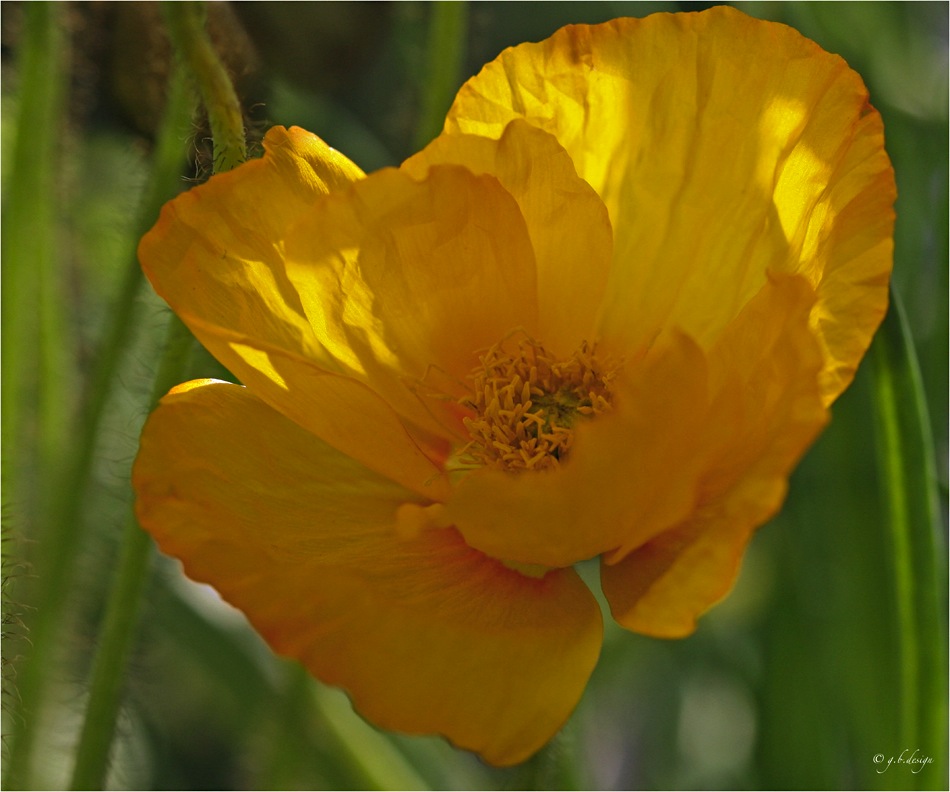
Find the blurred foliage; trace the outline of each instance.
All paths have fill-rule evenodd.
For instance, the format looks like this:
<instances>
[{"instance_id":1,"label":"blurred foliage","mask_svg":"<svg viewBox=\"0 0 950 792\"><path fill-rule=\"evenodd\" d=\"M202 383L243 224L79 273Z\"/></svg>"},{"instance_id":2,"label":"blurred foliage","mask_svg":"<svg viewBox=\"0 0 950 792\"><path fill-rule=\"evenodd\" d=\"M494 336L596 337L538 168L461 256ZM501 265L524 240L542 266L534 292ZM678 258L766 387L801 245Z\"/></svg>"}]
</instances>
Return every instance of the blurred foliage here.
<instances>
[{"instance_id":1,"label":"blurred foliage","mask_svg":"<svg viewBox=\"0 0 950 792\"><path fill-rule=\"evenodd\" d=\"M906 309L906 326L887 329L888 352L869 356L851 389L835 405L833 422L794 475L785 510L755 538L735 591L686 641L658 642L609 626L602 658L576 714L553 745L522 767L498 771L436 739L381 734L354 715L343 695L313 682L293 665L273 656L243 620L209 589L187 581L172 560L155 557L131 666L109 785L114 788L777 788L946 789L946 543L948 427L948 160L947 5L943 3L755 3L743 4L745 12L792 25L861 72L884 122L899 189L894 286ZM52 39L30 44L27 3L2 3L3 365L4 735L14 735L23 718L37 719L34 785L59 788L67 780L88 684L88 672L129 500L128 474L159 354L166 311L137 278L133 252L172 57L156 4L78 2L49 9ZM426 3L248 3L210 5L209 29L238 86L253 145L274 122L312 129L367 170L397 163L415 149L427 85L426 39L434 6ZM911 641L933 682L918 691L942 735L918 730L919 743L906 744L906 660L888 481L881 477L881 371L892 377L904 466L914 500L908 530L937 547L934 611L918 608ZM545 38L563 24L707 7L695 3L481 2L471 4L457 85L512 43ZM81 491L65 493L81 505L66 538L48 530L49 510L80 432L105 334L132 277L135 324L124 340ZM66 546L71 572L51 656L36 659L29 636L38 628L50 558ZM184 189L211 173L207 124L197 115L181 147L190 160L177 186ZM48 668L51 681L45 707L24 713L18 698L30 662ZM910 372L916 350L931 437L914 436L916 387ZM935 760L923 773L874 761L917 749ZM190 365L193 376L228 376L198 347ZM936 475L940 515L933 526L922 504ZM927 583L912 559L911 586ZM21 119L44 119L45 127L24 126Z\"/></svg>"}]
</instances>

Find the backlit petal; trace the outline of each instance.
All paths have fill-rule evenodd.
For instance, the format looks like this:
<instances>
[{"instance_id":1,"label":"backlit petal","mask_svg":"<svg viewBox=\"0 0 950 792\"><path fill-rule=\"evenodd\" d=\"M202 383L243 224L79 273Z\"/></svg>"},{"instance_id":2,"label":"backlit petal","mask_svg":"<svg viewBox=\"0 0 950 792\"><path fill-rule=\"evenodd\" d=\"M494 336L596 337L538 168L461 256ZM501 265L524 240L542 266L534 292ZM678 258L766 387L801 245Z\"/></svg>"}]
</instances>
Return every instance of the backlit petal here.
<instances>
[{"instance_id":1,"label":"backlit petal","mask_svg":"<svg viewBox=\"0 0 950 792\"><path fill-rule=\"evenodd\" d=\"M322 344L354 376L363 379L399 411L415 423L438 433L429 413L440 405L425 405L417 395L432 368L445 378L462 382L477 363L477 354L517 326L537 333L537 289L534 257L524 220L512 196L491 175L475 175L461 166L439 165L418 180L395 168L381 171L328 198L302 219L288 235L286 250L288 273L300 292L303 307Z\"/></svg>"},{"instance_id":2,"label":"backlit petal","mask_svg":"<svg viewBox=\"0 0 950 792\"><path fill-rule=\"evenodd\" d=\"M814 295L804 278L777 276L753 299L710 351L708 360L711 397L700 433L696 434L694 452L706 460L693 512L679 524L644 543L633 540L606 557L602 567L602 584L616 620L629 629L663 637L680 637L694 630L695 619L726 594L732 585L746 544L755 528L775 514L785 497L788 474L827 420L819 382L821 352L809 329L808 318Z\"/></svg>"},{"instance_id":3,"label":"backlit petal","mask_svg":"<svg viewBox=\"0 0 950 792\"><path fill-rule=\"evenodd\" d=\"M155 288L209 351L269 404L349 454L416 491L430 493L438 471L387 404L362 383L344 378L344 366L322 347L304 311L297 288L287 276L284 249L289 228L328 192L342 189L362 176L362 171L316 137L299 129L274 128L264 137L265 155L187 192L166 205L156 226L143 239L138 250L143 269ZM425 445L428 457L438 458L441 449ZM349 431L358 422L358 431Z\"/></svg>"},{"instance_id":4,"label":"backlit petal","mask_svg":"<svg viewBox=\"0 0 950 792\"><path fill-rule=\"evenodd\" d=\"M142 238L138 254L145 272L156 291L176 312L198 317L209 326L221 327L278 348L309 356L332 369L333 361L320 350L302 308L297 292L286 276L282 251L288 228L322 196L363 177L362 171L315 136L302 130L273 127L264 138L265 155L190 190L165 205L155 226ZM216 344L205 344L214 353Z\"/></svg>"},{"instance_id":5,"label":"backlit petal","mask_svg":"<svg viewBox=\"0 0 950 792\"><path fill-rule=\"evenodd\" d=\"M380 727L416 733L436 732L498 764L516 763L534 752L562 725L579 698L599 652L602 626L595 599L572 571L557 571L540 578L526 577L470 549L453 529L432 530L408 538L395 532L399 507L425 503L409 491L377 475L305 432L239 386L204 381L182 387L168 395L147 422L133 476L139 520L166 552L181 558L190 577L214 585L227 600L244 611L254 626L278 652L301 660L320 680L348 689L357 709Z\"/></svg>"},{"instance_id":6,"label":"backlit petal","mask_svg":"<svg viewBox=\"0 0 950 792\"><path fill-rule=\"evenodd\" d=\"M231 370L243 370L245 383L257 396L305 429L372 469L428 499L443 500L448 494L448 483L440 468L421 450L393 409L366 385L353 378L320 368L305 357L217 327L206 325L200 320L182 313L182 320L215 344L219 360Z\"/></svg>"},{"instance_id":7,"label":"backlit petal","mask_svg":"<svg viewBox=\"0 0 950 792\"><path fill-rule=\"evenodd\" d=\"M661 339L642 361L631 361L629 372L615 385L614 410L576 427L576 441L567 460L556 470L522 475L483 468L468 474L457 483L438 520L456 525L472 546L504 560L558 567L604 553L614 562L705 508L711 494L741 485L759 495L763 507L754 512L756 525L770 517L782 500L785 476L824 423L826 414L818 394L819 353L806 319L815 296L803 278L777 276L749 304L708 355L683 333ZM759 466L766 466L768 473L758 476Z\"/></svg>"},{"instance_id":8,"label":"backlit petal","mask_svg":"<svg viewBox=\"0 0 950 792\"><path fill-rule=\"evenodd\" d=\"M826 362L822 374L822 390L826 403L832 402L852 381L857 367L886 310L893 246L895 184L893 171L883 147L883 130L880 115L869 111L858 123L852 145L838 164L826 193L817 200L810 224L802 239L799 259L786 269L796 269L807 277L821 298L811 316L812 327L822 346Z\"/></svg>"},{"instance_id":9,"label":"backlit petal","mask_svg":"<svg viewBox=\"0 0 950 792\"><path fill-rule=\"evenodd\" d=\"M868 104L867 90L845 63L786 26L756 20L726 6L695 14L656 14L643 19L622 19L595 26L568 26L540 44L523 44L505 51L460 90L445 129L499 138L510 120L521 117L555 135L574 160L578 173L596 189L607 206L615 233L614 261L604 328L635 347L665 326L679 326L707 347L762 286L769 270L804 274L819 294L810 319L826 357L822 380L826 403L846 386L886 307L895 191L893 173L884 150L879 116Z\"/></svg>"},{"instance_id":10,"label":"backlit petal","mask_svg":"<svg viewBox=\"0 0 950 792\"><path fill-rule=\"evenodd\" d=\"M537 264L539 335L548 351L566 358L586 340L593 338L610 266L612 246L612 232L605 206L591 187L577 175L572 161L554 137L517 119L506 127L499 140L471 135L442 134L425 149L405 162L400 168L418 176L424 175L430 166L441 163L458 163L476 173L488 173L496 177L517 202L526 222Z\"/></svg>"}]
</instances>

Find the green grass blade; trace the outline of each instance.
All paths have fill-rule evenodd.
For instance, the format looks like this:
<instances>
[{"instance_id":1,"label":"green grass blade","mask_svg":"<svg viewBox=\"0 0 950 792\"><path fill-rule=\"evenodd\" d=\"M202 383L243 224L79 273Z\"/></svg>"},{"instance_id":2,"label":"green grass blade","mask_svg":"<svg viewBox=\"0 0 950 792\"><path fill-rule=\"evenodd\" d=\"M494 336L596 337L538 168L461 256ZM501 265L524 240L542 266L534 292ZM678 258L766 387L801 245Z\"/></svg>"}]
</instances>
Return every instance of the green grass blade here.
<instances>
[{"instance_id":1,"label":"green grass blade","mask_svg":"<svg viewBox=\"0 0 950 792\"><path fill-rule=\"evenodd\" d=\"M30 4L25 7L25 28L19 62L20 103L16 129L16 147L4 202L2 245L2 304L3 414L4 444L7 460L20 459L13 443L23 431L23 416L18 408L32 399L24 389L35 390L40 383L31 381L36 360L36 341L42 332L37 310L42 294L49 289L49 269L54 256L55 200L59 122L64 91L64 36L61 23L61 7L54 4Z\"/></svg>"},{"instance_id":2,"label":"green grass blade","mask_svg":"<svg viewBox=\"0 0 950 792\"><path fill-rule=\"evenodd\" d=\"M902 780L928 788L947 788L947 705L946 602L940 593L946 589L945 550L941 539L932 438L915 351L898 295L892 292L892 305L872 348L879 470L886 504L900 669L900 744L894 751L915 751L934 760L917 774L907 774Z\"/></svg>"},{"instance_id":3,"label":"green grass blade","mask_svg":"<svg viewBox=\"0 0 950 792\"><path fill-rule=\"evenodd\" d=\"M468 10L467 3L459 0L438 0L429 5L430 21L426 69L423 81L420 114L416 130L415 143L417 148L422 148L441 132L445 115L460 84L467 32Z\"/></svg>"}]
</instances>

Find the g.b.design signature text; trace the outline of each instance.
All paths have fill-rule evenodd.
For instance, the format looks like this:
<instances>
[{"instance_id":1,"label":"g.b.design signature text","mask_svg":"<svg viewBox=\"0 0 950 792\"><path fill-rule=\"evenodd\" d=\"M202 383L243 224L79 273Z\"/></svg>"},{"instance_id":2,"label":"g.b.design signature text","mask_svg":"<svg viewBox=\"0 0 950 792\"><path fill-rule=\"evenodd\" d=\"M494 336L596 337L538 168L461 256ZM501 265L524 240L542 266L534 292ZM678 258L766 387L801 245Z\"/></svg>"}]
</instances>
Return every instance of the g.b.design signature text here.
<instances>
[{"instance_id":1,"label":"g.b.design signature text","mask_svg":"<svg viewBox=\"0 0 950 792\"><path fill-rule=\"evenodd\" d=\"M877 773L881 774L887 771L893 765L903 765L909 768L912 773L916 774L920 772L929 764L933 762L932 757L924 755L917 748L912 751L909 748L902 751L900 755L896 757L892 755L888 757L881 753L876 754L873 758Z\"/></svg>"}]
</instances>

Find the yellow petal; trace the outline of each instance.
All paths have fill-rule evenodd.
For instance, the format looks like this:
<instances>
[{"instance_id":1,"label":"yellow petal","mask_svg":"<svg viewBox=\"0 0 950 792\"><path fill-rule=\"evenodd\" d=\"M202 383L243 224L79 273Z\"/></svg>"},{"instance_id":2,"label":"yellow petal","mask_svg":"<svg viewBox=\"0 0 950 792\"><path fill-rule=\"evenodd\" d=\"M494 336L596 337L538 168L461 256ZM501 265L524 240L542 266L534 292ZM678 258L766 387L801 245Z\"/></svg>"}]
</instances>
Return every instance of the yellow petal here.
<instances>
[{"instance_id":1,"label":"yellow petal","mask_svg":"<svg viewBox=\"0 0 950 792\"><path fill-rule=\"evenodd\" d=\"M310 356L333 370L333 361L321 352L304 314L296 290L286 276L282 250L288 228L322 196L363 177L362 171L318 138L302 130L273 127L264 138L264 158L248 161L237 169L216 176L165 205L155 226L143 237L138 250L143 269L156 291L176 313L196 316L209 325L225 328L273 346Z\"/></svg>"},{"instance_id":2,"label":"yellow petal","mask_svg":"<svg viewBox=\"0 0 950 792\"><path fill-rule=\"evenodd\" d=\"M880 115L869 111L857 124L852 145L839 163L826 193L818 199L807 230L803 236L798 260L792 264L809 279L821 298L811 316L812 327L821 344L826 363L822 372L822 390L826 403L830 404L852 381L857 367L886 310L893 251L895 183L893 171L883 147L883 130Z\"/></svg>"},{"instance_id":3,"label":"yellow petal","mask_svg":"<svg viewBox=\"0 0 950 792\"><path fill-rule=\"evenodd\" d=\"M585 341L593 338L611 261L612 233L605 206L591 187L577 175L572 161L554 137L522 121L514 121L506 127L499 140L471 135L442 134L425 149L405 162L401 168L417 177L424 176L432 165L442 163L459 163L475 173L487 173L495 176L516 201L526 222L537 264L539 335L548 351L566 358Z\"/></svg>"},{"instance_id":4,"label":"yellow petal","mask_svg":"<svg viewBox=\"0 0 950 792\"><path fill-rule=\"evenodd\" d=\"M630 361L622 379L615 383L613 410L575 427L575 440L568 458L555 470L517 474L486 468L469 472L456 485L441 514L444 521L456 525L472 546L498 559L561 568L619 547L634 531L652 536L686 517L693 506L700 459L692 454L694 436L702 430L703 411L699 408L707 399L707 373L703 352L686 335L672 334L641 361Z\"/></svg>"},{"instance_id":5,"label":"yellow petal","mask_svg":"<svg viewBox=\"0 0 950 792\"><path fill-rule=\"evenodd\" d=\"M659 341L641 361L632 361L615 387L613 410L575 427L576 440L566 460L556 470L518 474L489 469L474 470L456 483L435 524L454 524L472 546L492 556L517 563L561 567L606 552L614 562L688 519L705 504L709 491L741 486L760 492L765 505L755 516L761 523L779 506L784 478L825 421L825 410L818 395L819 352L806 320L815 295L802 277L775 276L727 330L708 356L687 336L676 332ZM758 465L774 461L776 468L762 484L757 477Z\"/></svg>"},{"instance_id":6,"label":"yellow petal","mask_svg":"<svg viewBox=\"0 0 950 792\"><path fill-rule=\"evenodd\" d=\"M158 224L143 238L138 252L143 268L155 288L210 352L268 403L335 446L416 491L438 498L438 470L430 460L444 454L435 441L426 444L418 437L412 438L391 407L360 382L345 378L342 364L322 347L305 314L297 288L287 276L284 249L289 228L328 192L340 190L363 176L361 170L314 136L299 129L274 128L264 138L265 155L183 194L164 207Z\"/></svg>"},{"instance_id":7,"label":"yellow petal","mask_svg":"<svg viewBox=\"0 0 950 792\"><path fill-rule=\"evenodd\" d=\"M322 681L347 688L358 710L380 727L415 733L438 733L498 764L514 764L532 754L563 724L579 698L599 652L602 628L597 602L572 571L553 572L541 578L526 577L474 551L452 529L425 531L410 539L395 532L398 510L407 504L421 505L418 497L337 452L237 386L205 381L175 389L149 418L133 473L138 518L164 551L182 559L188 576L215 586L228 601L240 608L275 650L303 662Z\"/></svg>"},{"instance_id":8,"label":"yellow petal","mask_svg":"<svg viewBox=\"0 0 950 792\"><path fill-rule=\"evenodd\" d=\"M616 621L629 630L661 638L680 638L690 635L696 628L696 619L728 594L739 571L741 559L754 527L742 513L716 512L717 505L706 514L698 513L692 521L667 531L615 564L600 563L602 586Z\"/></svg>"},{"instance_id":9,"label":"yellow petal","mask_svg":"<svg viewBox=\"0 0 950 792\"><path fill-rule=\"evenodd\" d=\"M622 19L595 26L566 26L544 42L509 48L461 89L446 122L446 130L499 138L510 121L519 117L555 135L574 160L578 173L596 189L607 206L615 234L614 263L603 330L635 347L664 327L677 325L707 347L763 285L768 270L805 274L819 295L810 319L824 351L823 394L828 403L845 387L886 307L895 191L893 173L883 147L880 120L860 79L845 63L784 25L756 20L726 6L694 14L658 14L642 19Z\"/></svg>"},{"instance_id":10,"label":"yellow petal","mask_svg":"<svg viewBox=\"0 0 950 792\"><path fill-rule=\"evenodd\" d=\"M602 567L602 584L615 619L630 630L665 637L680 637L693 631L696 618L727 593L733 583L746 544L754 529L771 517L784 501L789 473L828 419L819 384L822 356L807 322L814 295L803 277L775 276L728 328L708 355L710 400L705 409L704 428L694 439L694 453L705 459L693 511L677 525L644 543L630 542L605 558Z\"/></svg>"},{"instance_id":11,"label":"yellow petal","mask_svg":"<svg viewBox=\"0 0 950 792\"><path fill-rule=\"evenodd\" d=\"M537 333L537 290L534 258L524 220L512 196L491 175L475 175L461 166L438 165L418 180L397 169L382 170L330 197L304 216L287 237L286 252L288 273L300 293L303 308L321 343L353 376L361 378L411 421L437 434L442 430L418 394L431 368L447 378L463 381L478 361L477 354L519 325Z\"/></svg>"},{"instance_id":12,"label":"yellow petal","mask_svg":"<svg viewBox=\"0 0 950 792\"><path fill-rule=\"evenodd\" d=\"M449 492L447 479L434 461L448 455L448 446L431 445L425 455L392 408L367 386L355 379L322 369L303 356L209 325L187 314L182 314L182 319L213 347L219 360L229 369L243 371L245 385L259 398L306 430L380 474L428 499L443 500Z\"/></svg>"}]
</instances>

